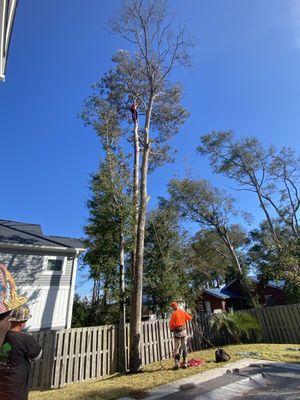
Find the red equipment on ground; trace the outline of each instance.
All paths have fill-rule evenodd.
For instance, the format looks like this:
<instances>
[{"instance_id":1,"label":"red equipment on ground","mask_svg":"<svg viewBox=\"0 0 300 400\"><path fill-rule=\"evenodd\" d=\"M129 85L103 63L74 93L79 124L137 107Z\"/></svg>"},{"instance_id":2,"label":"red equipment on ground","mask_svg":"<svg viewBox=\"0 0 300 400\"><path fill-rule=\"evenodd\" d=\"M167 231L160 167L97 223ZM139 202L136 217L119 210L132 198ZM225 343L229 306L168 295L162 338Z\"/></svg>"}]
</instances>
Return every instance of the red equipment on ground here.
<instances>
[{"instance_id":1,"label":"red equipment on ground","mask_svg":"<svg viewBox=\"0 0 300 400\"><path fill-rule=\"evenodd\" d=\"M192 359L188 360L188 367L193 367L200 366L204 365L205 361L205 360L200 358L198 359Z\"/></svg>"}]
</instances>

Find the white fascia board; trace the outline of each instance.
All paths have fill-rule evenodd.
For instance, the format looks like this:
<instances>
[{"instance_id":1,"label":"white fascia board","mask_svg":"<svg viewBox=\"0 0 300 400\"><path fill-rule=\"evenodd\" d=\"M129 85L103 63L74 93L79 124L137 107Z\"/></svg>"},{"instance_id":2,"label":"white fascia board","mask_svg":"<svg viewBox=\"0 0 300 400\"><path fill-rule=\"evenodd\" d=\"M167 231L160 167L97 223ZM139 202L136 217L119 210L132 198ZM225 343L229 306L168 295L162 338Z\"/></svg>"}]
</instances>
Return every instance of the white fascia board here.
<instances>
[{"instance_id":1,"label":"white fascia board","mask_svg":"<svg viewBox=\"0 0 300 400\"><path fill-rule=\"evenodd\" d=\"M13 24L17 4L17 0L0 0L0 79L4 81L5 79L5 71L7 62L7 58L9 49L10 40Z\"/></svg>"},{"instance_id":2,"label":"white fascia board","mask_svg":"<svg viewBox=\"0 0 300 400\"><path fill-rule=\"evenodd\" d=\"M0 249L26 249L31 250L29 249L36 250L42 250L54 252L59 252L61 251L73 254L81 253L85 251L85 249L81 248L75 248L63 247L47 246L41 245L43 246L37 245L22 244L12 243L6 243L2 242L1 244L0 242Z\"/></svg>"},{"instance_id":3,"label":"white fascia board","mask_svg":"<svg viewBox=\"0 0 300 400\"><path fill-rule=\"evenodd\" d=\"M1 79L4 80L4 58L5 40L5 21L6 21L5 17L6 1L8 0L0 0L0 71Z\"/></svg>"},{"instance_id":4,"label":"white fascia board","mask_svg":"<svg viewBox=\"0 0 300 400\"><path fill-rule=\"evenodd\" d=\"M69 329L71 328L72 322L73 307L75 290L76 278L77 272L77 268L79 252L78 252L74 258L72 266L72 272L71 285L69 295L68 307L67 314L67 321L66 328Z\"/></svg>"}]
</instances>

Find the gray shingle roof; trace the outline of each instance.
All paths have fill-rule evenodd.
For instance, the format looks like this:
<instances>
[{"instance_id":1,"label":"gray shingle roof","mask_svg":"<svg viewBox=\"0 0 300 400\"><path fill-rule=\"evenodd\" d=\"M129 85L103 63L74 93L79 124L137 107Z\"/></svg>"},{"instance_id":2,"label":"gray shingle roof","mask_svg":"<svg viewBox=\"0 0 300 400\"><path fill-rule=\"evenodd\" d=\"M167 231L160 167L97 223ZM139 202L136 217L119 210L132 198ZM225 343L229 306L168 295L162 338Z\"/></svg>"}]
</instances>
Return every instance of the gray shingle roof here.
<instances>
[{"instance_id":1,"label":"gray shingle roof","mask_svg":"<svg viewBox=\"0 0 300 400\"><path fill-rule=\"evenodd\" d=\"M208 293L214 296L224 299L233 298L237 298L242 297L236 293L232 292L231 291L218 288L212 288L210 289L204 289L204 292Z\"/></svg>"},{"instance_id":2,"label":"gray shingle roof","mask_svg":"<svg viewBox=\"0 0 300 400\"><path fill-rule=\"evenodd\" d=\"M285 283L283 280L278 281L274 281L270 280L271 281L268 281L266 285L277 289L284 289ZM255 283L260 283L260 281L258 277L256 276L250 276L250 279Z\"/></svg>"},{"instance_id":3,"label":"gray shingle roof","mask_svg":"<svg viewBox=\"0 0 300 400\"><path fill-rule=\"evenodd\" d=\"M74 248L84 248L83 243L78 239L65 237L53 236L49 236L43 235L42 229L40 225L13 221L4 220L0 220L0 243L14 244L25 245L44 246L48 246L60 248L63 247Z\"/></svg>"},{"instance_id":4,"label":"gray shingle roof","mask_svg":"<svg viewBox=\"0 0 300 400\"><path fill-rule=\"evenodd\" d=\"M64 237L59 236L55 236L51 235L52 236L44 236L52 240L53 240L63 244L64 245L68 247L77 248L84 248L84 245L82 241L78 239L74 238Z\"/></svg>"},{"instance_id":5,"label":"gray shingle roof","mask_svg":"<svg viewBox=\"0 0 300 400\"><path fill-rule=\"evenodd\" d=\"M13 221L4 220L0 219L0 224L2 224L8 227L19 229L24 231L38 235L43 235L42 230L40 225Z\"/></svg>"}]
</instances>

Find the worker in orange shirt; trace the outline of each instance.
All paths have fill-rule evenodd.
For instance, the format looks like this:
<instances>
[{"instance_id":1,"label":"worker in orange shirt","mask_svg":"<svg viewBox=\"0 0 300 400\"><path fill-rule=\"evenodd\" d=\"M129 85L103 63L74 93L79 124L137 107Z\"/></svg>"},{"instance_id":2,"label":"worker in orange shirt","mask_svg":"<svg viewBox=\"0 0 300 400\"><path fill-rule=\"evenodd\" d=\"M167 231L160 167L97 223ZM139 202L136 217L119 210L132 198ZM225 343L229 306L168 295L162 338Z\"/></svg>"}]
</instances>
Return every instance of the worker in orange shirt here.
<instances>
[{"instance_id":1,"label":"worker in orange shirt","mask_svg":"<svg viewBox=\"0 0 300 400\"><path fill-rule=\"evenodd\" d=\"M183 361L182 368L188 368L187 359L187 338L186 323L192 319L190 315L183 310L179 308L178 304L175 301L170 304L173 310L170 321L169 326L170 324L170 329L174 336L174 345L173 352L175 364L174 368L175 370L179 369L180 365L179 363L180 359L180 348L183 353Z\"/></svg>"}]
</instances>

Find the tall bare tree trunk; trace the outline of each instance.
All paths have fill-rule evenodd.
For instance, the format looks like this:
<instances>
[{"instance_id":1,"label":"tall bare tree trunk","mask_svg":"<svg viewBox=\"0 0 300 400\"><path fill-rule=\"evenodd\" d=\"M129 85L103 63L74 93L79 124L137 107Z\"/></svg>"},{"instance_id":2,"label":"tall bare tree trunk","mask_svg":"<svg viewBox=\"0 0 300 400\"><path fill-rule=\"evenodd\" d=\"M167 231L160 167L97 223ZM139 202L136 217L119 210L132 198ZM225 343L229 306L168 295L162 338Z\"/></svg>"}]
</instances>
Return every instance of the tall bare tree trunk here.
<instances>
[{"instance_id":1,"label":"tall bare tree trunk","mask_svg":"<svg viewBox=\"0 0 300 400\"><path fill-rule=\"evenodd\" d=\"M132 286L131 292L130 313L130 336L131 350L133 347L132 343L134 342L136 328L136 315L137 293L135 289L136 281L136 255L137 237L138 227L139 205L139 177L140 173L139 168L140 158L139 135L139 124L137 119L134 123L134 155L133 178L133 205L134 209L133 220L133 249L131 257L131 264ZM130 352L130 372L131 370L131 361L132 349Z\"/></svg>"},{"instance_id":2,"label":"tall bare tree trunk","mask_svg":"<svg viewBox=\"0 0 300 400\"><path fill-rule=\"evenodd\" d=\"M125 246L123 230L121 228L120 237L120 249L119 282L120 297L119 312L119 372L125 372L126 370L125 342L125 327L126 319L125 296Z\"/></svg>"},{"instance_id":3,"label":"tall bare tree trunk","mask_svg":"<svg viewBox=\"0 0 300 400\"><path fill-rule=\"evenodd\" d=\"M143 154L141 171L140 192L140 196L137 232L135 269L134 280L134 289L135 293L134 298L134 302L132 306L131 333L130 337L131 341L130 362L130 372L138 372L142 366L140 352L142 330L141 329L142 305L143 273L144 251L144 243L146 219L147 205L148 201L147 186L148 170L150 147L149 135L153 101L152 95L149 100L149 105L146 114L145 129L143 145Z\"/></svg>"},{"instance_id":4,"label":"tall bare tree trunk","mask_svg":"<svg viewBox=\"0 0 300 400\"><path fill-rule=\"evenodd\" d=\"M134 280L135 269L136 261L136 246L137 234L138 224L139 202L139 177L140 173L139 168L140 158L139 135L139 123L137 119L134 123L134 154L133 177L133 205L134 209L133 218L133 240L134 238L132 257L131 264L132 262L132 279ZM131 292L134 294L134 291Z\"/></svg>"},{"instance_id":5,"label":"tall bare tree trunk","mask_svg":"<svg viewBox=\"0 0 300 400\"><path fill-rule=\"evenodd\" d=\"M133 186L133 193L134 215L134 237L136 238L138 222L139 204L139 171L140 165L139 167L140 160L139 133L139 123L137 119L134 123L134 174L133 179L134 177Z\"/></svg>"}]
</instances>

